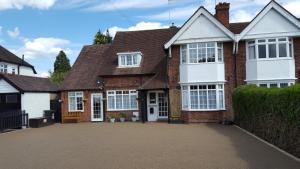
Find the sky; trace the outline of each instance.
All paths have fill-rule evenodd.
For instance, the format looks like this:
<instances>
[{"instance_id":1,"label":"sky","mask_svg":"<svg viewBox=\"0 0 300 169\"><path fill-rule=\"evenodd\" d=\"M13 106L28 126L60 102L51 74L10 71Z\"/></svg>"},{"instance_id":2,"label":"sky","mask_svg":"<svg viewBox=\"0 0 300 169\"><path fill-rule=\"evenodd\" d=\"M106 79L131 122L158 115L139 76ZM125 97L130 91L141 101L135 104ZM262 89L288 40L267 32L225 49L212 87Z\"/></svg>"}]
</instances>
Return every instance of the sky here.
<instances>
[{"instance_id":1,"label":"sky","mask_svg":"<svg viewBox=\"0 0 300 169\"><path fill-rule=\"evenodd\" d=\"M65 51L70 60L71 64L73 64L83 46L92 44L93 38L95 34L99 29L104 32L108 29L113 37L117 31L128 31L150 29L168 28L173 22L176 26L180 26L202 5L213 14L215 13L214 5L221 0L170 0L139 0L0 0L0 44L21 58L23 54L26 61L35 66L39 76L48 76L49 70L53 70L53 64L58 53L61 50ZM222 0L231 3L230 12L230 22L238 22L251 21L255 16L270 0ZM300 10L296 8L300 7L300 0L276 0L298 18L300 15Z\"/></svg>"}]
</instances>

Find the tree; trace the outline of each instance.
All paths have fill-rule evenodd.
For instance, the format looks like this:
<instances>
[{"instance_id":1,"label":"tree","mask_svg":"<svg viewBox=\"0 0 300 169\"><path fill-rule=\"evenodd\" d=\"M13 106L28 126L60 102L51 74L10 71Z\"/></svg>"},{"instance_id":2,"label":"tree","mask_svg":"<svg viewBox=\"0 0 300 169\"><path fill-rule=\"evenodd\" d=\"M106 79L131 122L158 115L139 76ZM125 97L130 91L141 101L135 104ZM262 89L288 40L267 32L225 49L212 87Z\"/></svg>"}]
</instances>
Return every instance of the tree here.
<instances>
[{"instance_id":1,"label":"tree","mask_svg":"<svg viewBox=\"0 0 300 169\"><path fill-rule=\"evenodd\" d=\"M112 42L112 38L109 33L109 30L106 31L106 34L104 34L99 30L96 34L94 38L93 44L95 45L96 44L107 44Z\"/></svg>"},{"instance_id":2,"label":"tree","mask_svg":"<svg viewBox=\"0 0 300 169\"><path fill-rule=\"evenodd\" d=\"M62 84L62 83L66 76L69 72L71 69L70 62L65 53L63 52L65 51L60 51L56 58L56 59L54 63L54 72L49 71L51 80L57 84Z\"/></svg>"}]
</instances>

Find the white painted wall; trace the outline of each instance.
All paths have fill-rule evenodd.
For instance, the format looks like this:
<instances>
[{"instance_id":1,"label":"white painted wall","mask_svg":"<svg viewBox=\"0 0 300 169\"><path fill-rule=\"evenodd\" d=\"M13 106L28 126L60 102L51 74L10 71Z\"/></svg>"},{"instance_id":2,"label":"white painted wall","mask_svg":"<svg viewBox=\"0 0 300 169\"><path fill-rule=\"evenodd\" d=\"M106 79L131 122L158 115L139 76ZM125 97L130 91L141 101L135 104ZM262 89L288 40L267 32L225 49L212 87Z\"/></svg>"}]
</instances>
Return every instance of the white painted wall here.
<instances>
[{"instance_id":1,"label":"white painted wall","mask_svg":"<svg viewBox=\"0 0 300 169\"><path fill-rule=\"evenodd\" d=\"M201 63L197 64L181 64L180 67L180 83L187 83L206 82L224 82L225 80L225 70L224 63Z\"/></svg>"},{"instance_id":2,"label":"white painted wall","mask_svg":"<svg viewBox=\"0 0 300 169\"><path fill-rule=\"evenodd\" d=\"M280 13L273 9L272 9L247 33L243 39L247 39L256 38L260 35L263 35L264 37L270 35L276 34L279 36L281 36L281 34L288 33L299 33L299 28L292 23L283 16Z\"/></svg>"},{"instance_id":3,"label":"white painted wall","mask_svg":"<svg viewBox=\"0 0 300 169\"><path fill-rule=\"evenodd\" d=\"M33 69L31 67L21 66L20 67L20 75L31 76L36 76L36 74L34 74Z\"/></svg>"},{"instance_id":4,"label":"white painted wall","mask_svg":"<svg viewBox=\"0 0 300 169\"><path fill-rule=\"evenodd\" d=\"M26 111L27 114L28 112L29 118L33 118L42 117L44 112L44 110L50 110L50 93L25 93L21 95L21 109Z\"/></svg>"},{"instance_id":5,"label":"white painted wall","mask_svg":"<svg viewBox=\"0 0 300 169\"><path fill-rule=\"evenodd\" d=\"M278 59L274 60L259 60L247 61L246 64L246 81L266 80L287 79L295 79L295 63L294 59Z\"/></svg>"},{"instance_id":6,"label":"white painted wall","mask_svg":"<svg viewBox=\"0 0 300 169\"><path fill-rule=\"evenodd\" d=\"M16 89L3 79L0 79L0 93L17 93L20 92Z\"/></svg>"},{"instance_id":7,"label":"white painted wall","mask_svg":"<svg viewBox=\"0 0 300 169\"><path fill-rule=\"evenodd\" d=\"M182 34L175 42L175 44L186 43L187 39L189 41L193 39L199 39L197 40L204 39L212 39L221 38L225 41L224 37L225 38L229 40L228 36L219 28L211 21L205 16L203 14L199 16L186 31L182 33ZM213 41L215 40L210 40Z\"/></svg>"}]
</instances>

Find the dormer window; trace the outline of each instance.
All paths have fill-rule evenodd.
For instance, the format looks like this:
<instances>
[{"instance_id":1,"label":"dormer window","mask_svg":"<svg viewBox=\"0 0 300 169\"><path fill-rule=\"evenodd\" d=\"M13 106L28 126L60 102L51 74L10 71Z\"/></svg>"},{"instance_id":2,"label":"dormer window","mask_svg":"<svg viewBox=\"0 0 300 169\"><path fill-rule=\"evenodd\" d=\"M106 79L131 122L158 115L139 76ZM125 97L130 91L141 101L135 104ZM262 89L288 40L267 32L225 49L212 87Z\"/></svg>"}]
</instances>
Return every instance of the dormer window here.
<instances>
[{"instance_id":1,"label":"dormer window","mask_svg":"<svg viewBox=\"0 0 300 169\"><path fill-rule=\"evenodd\" d=\"M141 52L131 52L127 53L120 53L116 54L118 55L118 64L120 68L126 68L135 67L139 67L140 65L140 61L141 63L142 56Z\"/></svg>"},{"instance_id":2,"label":"dormer window","mask_svg":"<svg viewBox=\"0 0 300 169\"><path fill-rule=\"evenodd\" d=\"M7 73L8 67L8 65L6 64L0 64L0 73Z\"/></svg>"}]
</instances>

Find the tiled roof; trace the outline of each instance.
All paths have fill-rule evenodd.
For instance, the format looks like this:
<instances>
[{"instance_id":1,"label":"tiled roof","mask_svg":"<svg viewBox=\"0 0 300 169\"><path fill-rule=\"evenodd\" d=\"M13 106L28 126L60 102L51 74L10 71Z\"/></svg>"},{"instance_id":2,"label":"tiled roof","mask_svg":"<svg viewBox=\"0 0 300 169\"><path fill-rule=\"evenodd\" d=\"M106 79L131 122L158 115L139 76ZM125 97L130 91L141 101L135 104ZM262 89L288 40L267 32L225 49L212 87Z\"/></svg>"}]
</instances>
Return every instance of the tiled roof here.
<instances>
[{"instance_id":1,"label":"tiled roof","mask_svg":"<svg viewBox=\"0 0 300 169\"><path fill-rule=\"evenodd\" d=\"M117 33L113 42L110 48L105 53L105 60L103 60L105 66L100 67L98 74L101 76L110 75L108 76L115 75L122 75L145 74L154 74L157 72L156 68L158 64L162 62L162 60L166 58L167 54L164 48L164 44L168 41L175 35L179 28L168 28L170 29L165 29L149 30L139 31L119 32ZM134 68L118 68L118 58L117 53L121 53L124 52L142 52L142 58L140 67Z\"/></svg>"},{"instance_id":2,"label":"tiled roof","mask_svg":"<svg viewBox=\"0 0 300 169\"><path fill-rule=\"evenodd\" d=\"M239 34L248 26L250 22L241 22L237 23L230 23L229 28L229 30L235 34Z\"/></svg>"},{"instance_id":3,"label":"tiled roof","mask_svg":"<svg viewBox=\"0 0 300 169\"><path fill-rule=\"evenodd\" d=\"M60 88L60 90L80 90L87 89L85 90L97 89L98 74L97 73L99 67L103 66L104 59L105 61L103 53L108 49L110 45L91 45L87 46L84 46L79 55L79 56L73 66L71 71L64 81Z\"/></svg>"},{"instance_id":4,"label":"tiled roof","mask_svg":"<svg viewBox=\"0 0 300 169\"><path fill-rule=\"evenodd\" d=\"M24 61L20 58L6 49L0 45L0 62L2 61L15 64L19 65L28 66L26 67L31 67L35 73L36 73L36 72L33 66L25 61Z\"/></svg>"},{"instance_id":5,"label":"tiled roof","mask_svg":"<svg viewBox=\"0 0 300 169\"><path fill-rule=\"evenodd\" d=\"M7 74L0 74L0 79L2 78L5 80L17 89L21 91L22 92L57 92L58 88L58 86L56 85L47 78L34 77L30 76L17 75Z\"/></svg>"}]
</instances>

